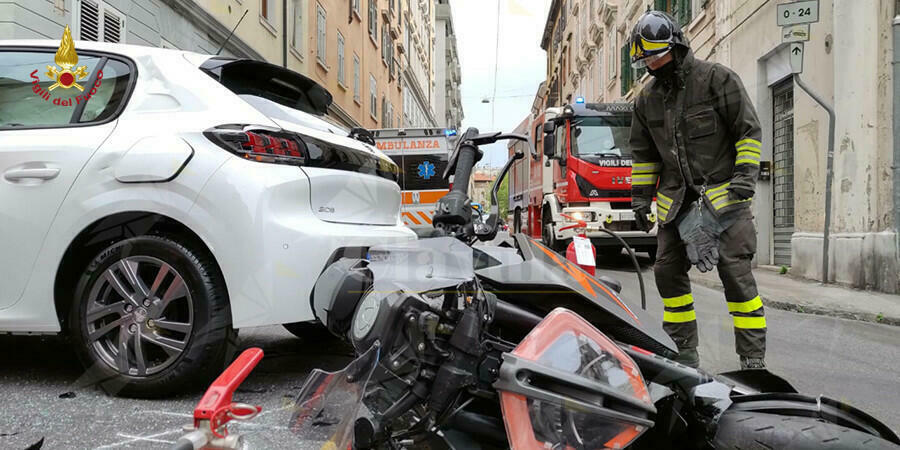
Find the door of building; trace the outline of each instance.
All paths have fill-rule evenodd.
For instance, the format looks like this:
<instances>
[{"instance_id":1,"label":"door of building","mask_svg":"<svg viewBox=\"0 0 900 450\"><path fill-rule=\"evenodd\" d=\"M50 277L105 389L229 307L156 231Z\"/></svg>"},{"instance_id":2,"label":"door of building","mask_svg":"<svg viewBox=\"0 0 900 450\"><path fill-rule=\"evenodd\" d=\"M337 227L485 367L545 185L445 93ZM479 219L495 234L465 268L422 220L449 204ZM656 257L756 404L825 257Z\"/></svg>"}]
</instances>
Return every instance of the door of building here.
<instances>
[{"instance_id":1,"label":"door of building","mask_svg":"<svg viewBox=\"0 0 900 450\"><path fill-rule=\"evenodd\" d=\"M774 107L773 166L773 189L774 197L773 202L774 230L773 234L774 246L774 264L787 266L791 265L791 238L794 231L794 169L793 80L789 78L773 87Z\"/></svg>"}]
</instances>

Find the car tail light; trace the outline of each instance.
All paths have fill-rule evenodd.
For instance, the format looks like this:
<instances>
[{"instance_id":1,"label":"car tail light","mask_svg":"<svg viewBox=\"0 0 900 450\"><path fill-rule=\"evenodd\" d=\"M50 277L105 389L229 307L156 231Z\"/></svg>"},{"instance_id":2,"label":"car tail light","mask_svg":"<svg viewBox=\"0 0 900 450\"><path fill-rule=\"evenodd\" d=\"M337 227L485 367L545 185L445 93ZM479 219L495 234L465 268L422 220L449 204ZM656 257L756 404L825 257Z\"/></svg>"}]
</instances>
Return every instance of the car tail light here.
<instances>
[{"instance_id":1,"label":"car tail light","mask_svg":"<svg viewBox=\"0 0 900 450\"><path fill-rule=\"evenodd\" d=\"M271 129L263 127L237 126L223 126L208 130L203 134L209 139L224 149L243 158L260 162L294 165L301 165L307 162L309 153L306 144L298 135L280 130Z\"/></svg>"},{"instance_id":2,"label":"car tail light","mask_svg":"<svg viewBox=\"0 0 900 450\"><path fill-rule=\"evenodd\" d=\"M527 335L510 355L505 353L499 380L493 385L500 391L501 403L506 429L511 447L516 449L579 448L587 449L625 448L655 423L650 418L656 412L647 387L635 362L613 342L576 313L558 307Z\"/></svg>"}]
</instances>

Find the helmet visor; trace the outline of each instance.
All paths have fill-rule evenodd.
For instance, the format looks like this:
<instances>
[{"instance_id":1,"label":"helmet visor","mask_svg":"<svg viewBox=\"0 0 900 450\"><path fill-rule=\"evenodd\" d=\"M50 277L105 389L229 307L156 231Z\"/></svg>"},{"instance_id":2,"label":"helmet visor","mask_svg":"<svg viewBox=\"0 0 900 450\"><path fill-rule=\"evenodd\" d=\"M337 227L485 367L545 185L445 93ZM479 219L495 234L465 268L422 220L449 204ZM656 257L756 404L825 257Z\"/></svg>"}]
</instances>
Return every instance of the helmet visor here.
<instances>
[{"instance_id":1,"label":"helmet visor","mask_svg":"<svg viewBox=\"0 0 900 450\"><path fill-rule=\"evenodd\" d=\"M670 52L670 49L666 49L666 50L660 53L655 54L643 57L645 58L638 59L632 62L632 67L635 69L642 69L646 68L651 64L661 59Z\"/></svg>"}]
</instances>

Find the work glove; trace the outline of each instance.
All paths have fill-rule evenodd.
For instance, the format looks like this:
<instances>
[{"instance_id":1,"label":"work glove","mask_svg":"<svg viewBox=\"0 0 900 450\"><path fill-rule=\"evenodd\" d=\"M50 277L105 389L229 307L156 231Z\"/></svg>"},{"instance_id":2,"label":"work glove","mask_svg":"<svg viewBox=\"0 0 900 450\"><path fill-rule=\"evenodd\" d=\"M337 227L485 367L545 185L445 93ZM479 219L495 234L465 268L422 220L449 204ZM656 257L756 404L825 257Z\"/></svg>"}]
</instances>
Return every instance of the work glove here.
<instances>
[{"instance_id":1,"label":"work glove","mask_svg":"<svg viewBox=\"0 0 900 450\"><path fill-rule=\"evenodd\" d=\"M702 225L702 218L696 209L692 209L689 213L685 215L678 226L680 235L686 246L686 252L691 264L697 267L700 271L704 273L709 271L718 264L719 256L719 242L718 235L706 229Z\"/></svg>"},{"instance_id":2,"label":"work glove","mask_svg":"<svg viewBox=\"0 0 900 450\"><path fill-rule=\"evenodd\" d=\"M635 198L632 209L635 215L635 221L638 229L647 233L653 228L653 223L650 221L648 216L652 213L649 201Z\"/></svg>"},{"instance_id":3,"label":"work glove","mask_svg":"<svg viewBox=\"0 0 900 450\"><path fill-rule=\"evenodd\" d=\"M753 197L754 193L752 189L741 187L729 187L728 190L733 198L740 200L745 200Z\"/></svg>"},{"instance_id":4,"label":"work glove","mask_svg":"<svg viewBox=\"0 0 900 450\"><path fill-rule=\"evenodd\" d=\"M719 259L719 238L722 232L730 226L736 220L734 215L727 215L719 216L712 212L702 199L697 202L696 207L691 207L688 212L679 219L678 226L679 233L686 246L686 253L691 263L704 273L717 266Z\"/></svg>"}]
</instances>

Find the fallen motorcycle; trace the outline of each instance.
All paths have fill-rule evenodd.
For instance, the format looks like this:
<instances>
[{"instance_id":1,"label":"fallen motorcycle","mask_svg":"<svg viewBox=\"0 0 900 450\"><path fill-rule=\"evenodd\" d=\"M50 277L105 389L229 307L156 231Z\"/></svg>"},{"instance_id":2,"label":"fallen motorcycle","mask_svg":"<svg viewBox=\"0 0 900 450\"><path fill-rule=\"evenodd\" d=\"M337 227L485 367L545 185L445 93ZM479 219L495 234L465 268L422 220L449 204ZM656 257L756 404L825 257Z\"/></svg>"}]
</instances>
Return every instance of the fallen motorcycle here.
<instances>
[{"instance_id":1,"label":"fallen motorcycle","mask_svg":"<svg viewBox=\"0 0 900 450\"><path fill-rule=\"evenodd\" d=\"M517 152L501 171L492 189L492 211L484 221L473 222L466 182L481 154L480 146L507 139L528 140L524 136L497 133L481 134L470 128L458 141L444 176L454 173L456 184L440 202L433 220L438 236L409 243L365 249L365 258L336 257L318 278L310 303L318 320L332 332L352 343L358 357L341 372L312 371L296 401L289 428L308 446L326 449L589 449L612 448L661 449L739 449L900 448L900 439L891 429L858 409L829 398L798 393L787 381L765 370L745 370L714 375L675 363L676 347L657 322L619 297L620 285L614 280L593 277L540 243L522 235L514 235L513 242L496 246L472 245L477 241L494 241L498 226L497 192L513 161L526 156Z\"/></svg>"}]
</instances>

